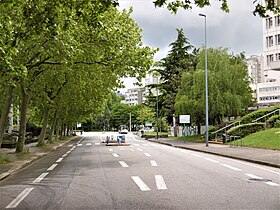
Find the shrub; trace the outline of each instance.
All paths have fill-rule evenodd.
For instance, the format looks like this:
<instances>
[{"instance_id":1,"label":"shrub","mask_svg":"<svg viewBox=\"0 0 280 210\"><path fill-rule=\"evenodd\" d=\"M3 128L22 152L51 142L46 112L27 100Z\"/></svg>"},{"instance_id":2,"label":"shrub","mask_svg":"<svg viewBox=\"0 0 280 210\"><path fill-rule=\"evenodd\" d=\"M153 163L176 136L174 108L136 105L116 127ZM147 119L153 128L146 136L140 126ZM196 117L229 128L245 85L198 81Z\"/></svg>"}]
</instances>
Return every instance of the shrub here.
<instances>
[{"instance_id":1,"label":"shrub","mask_svg":"<svg viewBox=\"0 0 280 210\"><path fill-rule=\"evenodd\" d=\"M258 110L250 113L244 116L240 119L242 122L243 123L250 123L254 120L256 120L256 119L261 117L275 110L280 109L280 105L276 105L276 106L271 107ZM265 120L265 118L263 118L262 121L263 123Z\"/></svg>"},{"instance_id":2,"label":"shrub","mask_svg":"<svg viewBox=\"0 0 280 210\"><path fill-rule=\"evenodd\" d=\"M267 120L267 123L269 127L270 128L277 127L277 123L279 128L280 119L280 115L275 115L271 117Z\"/></svg>"},{"instance_id":3,"label":"shrub","mask_svg":"<svg viewBox=\"0 0 280 210\"><path fill-rule=\"evenodd\" d=\"M250 123L246 124L243 124L232 128L227 131L227 134L230 135L235 136L239 136L243 137L248 135L265 129L265 123Z\"/></svg>"}]
</instances>

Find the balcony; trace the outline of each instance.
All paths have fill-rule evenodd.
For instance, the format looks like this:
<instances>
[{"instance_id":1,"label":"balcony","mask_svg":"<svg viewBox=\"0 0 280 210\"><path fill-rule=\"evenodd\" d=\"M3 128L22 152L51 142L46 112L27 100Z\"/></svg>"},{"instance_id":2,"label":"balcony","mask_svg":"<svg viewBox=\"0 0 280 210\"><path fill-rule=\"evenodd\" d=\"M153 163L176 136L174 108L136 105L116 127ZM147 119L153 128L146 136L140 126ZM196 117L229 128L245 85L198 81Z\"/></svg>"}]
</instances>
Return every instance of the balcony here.
<instances>
[{"instance_id":1,"label":"balcony","mask_svg":"<svg viewBox=\"0 0 280 210\"><path fill-rule=\"evenodd\" d=\"M270 65L271 70L273 70L280 71L280 60L276 60L278 61L271 61L269 67Z\"/></svg>"}]
</instances>

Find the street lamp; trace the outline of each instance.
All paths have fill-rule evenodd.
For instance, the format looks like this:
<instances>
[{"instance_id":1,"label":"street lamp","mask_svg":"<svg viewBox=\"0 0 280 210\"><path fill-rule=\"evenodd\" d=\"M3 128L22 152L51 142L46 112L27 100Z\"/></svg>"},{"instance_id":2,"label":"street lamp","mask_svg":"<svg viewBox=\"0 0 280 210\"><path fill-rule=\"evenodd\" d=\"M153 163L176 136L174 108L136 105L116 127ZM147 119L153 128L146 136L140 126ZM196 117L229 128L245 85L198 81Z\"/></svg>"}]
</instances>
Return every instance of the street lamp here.
<instances>
[{"instance_id":1,"label":"street lamp","mask_svg":"<svg viewBox=\"0 0 280 210\"><path fill-rule=\"evenodd\" d=\"M157 90L156 95L156 118L157 128L157 132L156 139L158 139L158 128L159 130L158 123L158 75L157 77L157 87L156 92Z\"/></svg>"},{"instance_id":2,"label":"street lamp","mask_svg":"<svg viewBox=\"0 0 280 210\"><path fill-rule=\"evenodd\" d=\"M200 14L198 15L204 17L205 21L205 77L206 97L205 95L206 99L206 147L208 147L208 137L209 139L208 134L208 77L207 60L207 35L206 30L207 32L206 27L206 15L204 14Z\"/></svg>"}]
</instances>

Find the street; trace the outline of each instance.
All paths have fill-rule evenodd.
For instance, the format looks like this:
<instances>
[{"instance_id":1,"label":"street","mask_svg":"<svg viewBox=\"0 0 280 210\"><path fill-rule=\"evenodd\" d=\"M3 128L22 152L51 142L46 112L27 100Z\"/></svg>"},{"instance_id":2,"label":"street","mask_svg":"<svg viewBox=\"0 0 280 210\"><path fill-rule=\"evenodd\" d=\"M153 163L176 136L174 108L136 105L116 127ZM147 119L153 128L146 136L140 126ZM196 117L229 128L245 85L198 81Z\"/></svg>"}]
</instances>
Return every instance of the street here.
<instances>
[{"instance_id":1,"label":"street","mask_svg":"<svg viewBox=\"0 0 280 210\"><path fill-rule=\"evenodd\" d=\"M47 209L54 210L59 209L63 210L70 209L194 209L280 209L280 173L278 169L214 155L176 148L147 141L131 134L126 134L126 142L130 145L124 146L107 146L102 142L107 136L118 135L117 133L85 132L83 138L69 142L61 148L1 182L0 187L0 209Z\"/></svg>"}]
</instances>

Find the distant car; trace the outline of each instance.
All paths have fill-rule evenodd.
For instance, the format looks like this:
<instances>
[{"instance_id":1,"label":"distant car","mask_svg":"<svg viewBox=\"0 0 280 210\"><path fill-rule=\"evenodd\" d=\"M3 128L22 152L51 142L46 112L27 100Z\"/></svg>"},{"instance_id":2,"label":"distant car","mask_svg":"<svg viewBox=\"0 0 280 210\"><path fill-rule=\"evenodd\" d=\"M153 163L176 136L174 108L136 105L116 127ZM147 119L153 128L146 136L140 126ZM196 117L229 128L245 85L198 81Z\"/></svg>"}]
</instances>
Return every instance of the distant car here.
<instances>
[{"instance_id":1,"label":"distant car","mask_svg":"<svg viewBox=\"0 0 280 210\"><path fill-rule=\"evenodd\" d=\"M127 134L128 132L129 131L125 128L122 129L118 131L120 132L118 133L123 134Z\"/></svg>"}]
</instances>

